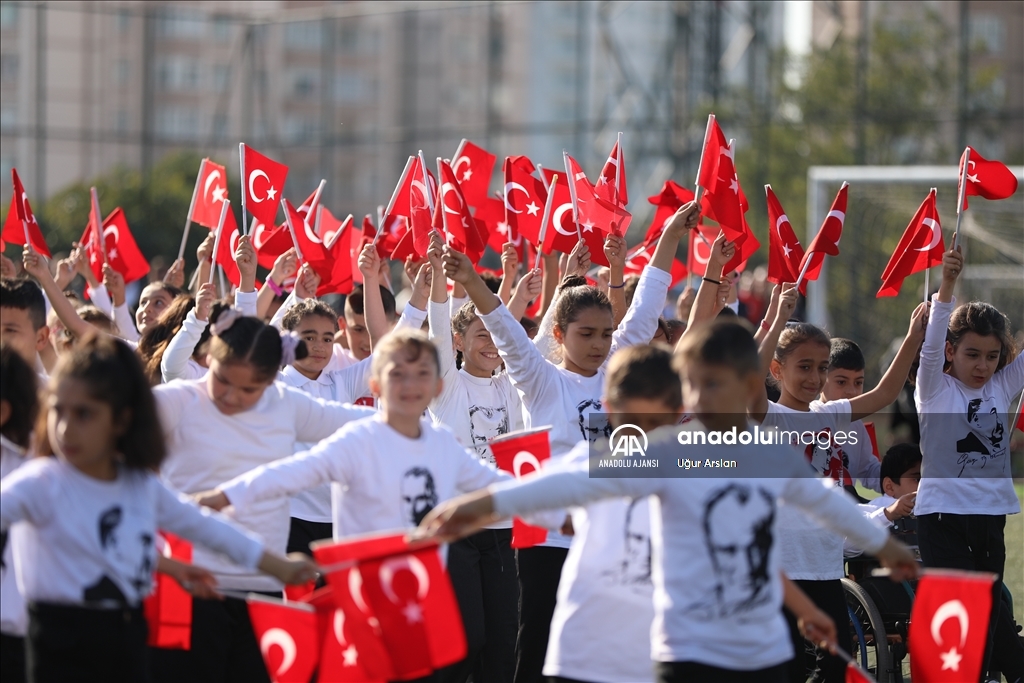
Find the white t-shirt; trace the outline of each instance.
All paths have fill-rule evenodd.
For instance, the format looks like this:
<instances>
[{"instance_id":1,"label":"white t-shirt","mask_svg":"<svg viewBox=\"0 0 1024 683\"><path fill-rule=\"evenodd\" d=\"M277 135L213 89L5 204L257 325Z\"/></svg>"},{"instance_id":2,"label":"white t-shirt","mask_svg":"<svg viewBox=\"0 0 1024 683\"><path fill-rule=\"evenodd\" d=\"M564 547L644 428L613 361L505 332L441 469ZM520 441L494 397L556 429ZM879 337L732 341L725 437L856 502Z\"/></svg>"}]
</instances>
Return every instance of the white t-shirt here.
<instances>
[{"instance_id":1,"label":"white t-shirt","mask_svg":"<svg viewBox=\"0 0 1024 683\"><path fill-rule=\"evenodd\" d=\"M843 560L843 538L822 527L801 511L782 505L779 510L779 551L782 568L792 580L834 580L845 576ZM844 399L825 403L812 402L810 412L799 411L770 402L762 427L775 427L782 431L828 431L832 437L839 430L849 431L851 408L849 400ZM845 472L842 451L830 437L828 445L823 447L816 442L803 447L804 456L818 474L823 476L841 492Z\"/></svg>"},{"instance_id":2,"label":"white t-shirt","mask_svg":"<svg viewBox=\"0 0 1024 683\"><path fill-rule=\"evenodd\" d=\"M368 381L370 372L371 357L346 368L329 372L321 372L317 379L312 380L304 376L293 366L286 367L279 375L279 379L288 385L316 398L342 403L353 403L356 399L369 393ZM331 488L328 483L313 489L300 492L292 497L290 503L290 516L311 522L332 523L331 504ZM297 442L293 452L300 452L311 449L316 443Z\"/></svg>"},{"instance_id":3,"label":"white t-shirt","mask_svg":"<svg viewBox=\"0 0 1024 683\"><path fill-rule=\"evenodd\" d=\"M251 410L231 416L222 414L210 399L204 380L178 381L154 387L162 424L167 435L169 455L161 467L162 478L174 489L191 494L214 489L221 483L262 465L293 453L295 442L317 442L329 436L347 422L372 414L370 410L313 398L280 382L272 383ZM266 542L268 550L282 554L286 551L289 528L288 500L267 501L232 516L241 525L259 534ZM272 578L257 574L196 548L194 563L211 569L222 587L235 590L271 591L280 589L280 583Z\"/></svg>"},{"instance_id":4,"label":"white t-shirt","mask_svg":"<svg viewBox=\"0 0 1024 683\"><path fill-rule=\"evenodd\" d=\"M191 380L205 377L209 369L192 359L194 351L209 323L198 319L194 308L187 313L180 329L170 341L161 358L160 366L162 379L165 383L175 379ZM258 293L236 291L234 295L235 307L241 310L243 315L255 317Z\"/></svg>"},{"instance_id":5,"label":"white t-shirt","mask_svg":"<svg viewBox=\"0 0 1024 683\"><path fill-rule=\"evenodd\" d=\"M220 485L239 515L291 494L329 482L346 489L340 505L334 508L334 537L417 526L433 507L461 492L470 492L510 478L463 448L447 428L433 425L428 419L421 419L421 438L411 440L394 430L378 414L349 424L311 450L255 469Z\"/></svg>"},{"instance_id":6,"label":"white t-shirt","mask_svg":"<svg viewBox=\"0 0 1024 683\"><path fill-rule=\"evenodd\" d=\"M137 605L150 593L157 558L156 535L160 528L230 557L238 565L254 572L263 552L263 542L255 535L238 529L217 513L200 509L186 497L173 494L153 473L122 470L114 481L103 481L85 475L71 465L56 458L36 458L0 482L0 527L6 529L16 522L24 523L15 538L15 569L26 600L66 604L102 603Z\"/></svg>"},{"instance_id":7,"label":"white t-shirt","mask_svg":"<svg viewBox=\"0 0 1024 683\"><path fill-rule=\"evenodd\" d=\"M686 448L688 457L741 459L754 449L757 457L779 475L779 479L702 478L591 478L588 463L558 463L519 482L491 487L496 513L503 515L521 515L534 510L584 504L604 498L656 496L651 503L652 572L655 616L651 631L651 654L656 661L692 661L735 670L753 670L774 666L790 659L793 653L782 612L782 591L778 545L778 499L797 507L874 553L886 543L887 533L863 518L842 491L808 474L806 462L789 446L725 446L705 447L682 447L677 443L675 426L652 431L646 457L674 459ZM611 650L618 648L619 630L605 618L579 625L588 630L579 637L598 641Z\"/></svg>"},{"instance_id":8,"label":"white t-shirt","mask_svg":"<svg viewBox=\"0 0 1024 683\"><path fill-rule=\"evenodd\" d=\"M508 374L522 401L526 429L548 425L552 427L549 435L552 459L556 460L570 451L582 438L592 442L611 435L606 419L592 426L589 415L602 412L601 402L607 359L594 376L586 377L549 362L528 336L519 321L515 320L504 305L499 305L494 311L481 317L502 357ZM631 306L622 322L613 334L609 358L620 348L650 342L656 332L658 316L672 277L658 268L647 267L642 274ZM550 531L545 546L569 548L569 537Z\"/></svg>"},{"instance_id":9,"label":"white t-shirt","mask_svg":"<svg viewBox=\"0 0 1024 683\"><path fill-rule=\"evenodd\" d=\"M943 371L945 340L950 316L956 304L939 302L936 295L933 299L922 349L914 397L921 425L922 476L915 505L915 515L936 513L1000 515L1020 513L1020 504L1012 484L1008 446L1014 426L1007 419L1012 398L1024 387L1024 353L995 373L983 387L974 390Z\"/></svg>"},{"instance_id":10,"label":"white t-shirt","mask_svg":"<svg viewBox=\"0 0 1024 683\"><path fill-rule=\"evenodd\" d=\"M654 618L650 511L649 498L618 497L591 502L584 507L570 507L575 534L559 580L557 604L551 621L549 641L543 671L544 675L608 683L636 683L652 681L653 671L649 659L652 622ZM589 457L589 443L582 442L563 458L566 466L585 464ZM612 623L615 639L614 648L605 640L593 636L594 625Z\"/></svg>"},{"instance_id":11,"label":"white t-shirt","mask_svg":"<svg viewBox=\"0 0 1024 683\"><path fill-rule=\"evenodd\" d=\"M24 600L17 584L13 558L13 540L9 539L3 550L0 566L0 632L13 636L22 637L26 634L27 624L27 614ZM26 451L12 442L0 434L0 482L27 461ZM11 536L15 535L23 525L19 522L11 530Z\"/></svg>"}]
</instances>

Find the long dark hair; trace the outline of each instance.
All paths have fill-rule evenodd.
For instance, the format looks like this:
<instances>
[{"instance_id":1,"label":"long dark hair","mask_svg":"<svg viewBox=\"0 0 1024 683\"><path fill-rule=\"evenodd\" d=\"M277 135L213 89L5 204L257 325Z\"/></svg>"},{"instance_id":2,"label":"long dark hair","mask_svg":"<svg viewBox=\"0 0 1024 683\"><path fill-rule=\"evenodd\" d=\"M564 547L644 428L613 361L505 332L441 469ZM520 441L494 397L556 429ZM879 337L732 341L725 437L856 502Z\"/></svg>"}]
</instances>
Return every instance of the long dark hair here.
<instances>
[{"instance_id":1,"label":"long dark hair","mask_svg":"<svg viewBox=\"0 0 1024 683\"><path fill-rule=\"evenodd\" d=\"M137 351L143 363L145 371L151 385L160 384L162 380L161 367L162 356L170 342L181 328L187 315L195 306L195 299L190 294L178 294L156 322L148 326L139 341Z\"/></svg>"},{"instance_id":2,"label":"long dark hair","mask_svg":"<svg viewBox=\"0 0 1024 683\"><path fill-rule=\"evenodd\" d=\"M109 404L115 420L128 417L128 426L114 445L125 468L137 470L157 470L166 455L166 446L154 396L140 359L127 344L110 336L91 333L60 358L50 380L51 387L56 387L65 377L83 381L91 398ZM39 455L54 455L48 436L45 416L41 416L37 433L37 450Z\"/></svg>"},{"instance_id":3,"label":"long dark hair","mask_svg":"<svg viewBox=\"0 0 1024 683\"><path fill-rule=\"evenodd\" d=\"M1007 317L992 305L982 302L973 301L958 306L951 315L945 339L956 349L966 332L973 332L981 337L994 336L1001 344L1000 358L997 367L997 371L1015 359L1017 353ZM943 370L950 368L951 363L946 362Z\"/></svg>"},{"instance_id":4,"label":"long dark hair","mask_svg":"<svg viewBox=\"0 0 1024 683\"><path fill-rule=\"evenodd\" d=\"M7 422L0 428L0 432L13 443L23 448L30 446L30 438L37 418L39 405L36 373L23 358L7 344L0 348L0 398L8 403L11 412Z\"/></svg>"}]
</instances>

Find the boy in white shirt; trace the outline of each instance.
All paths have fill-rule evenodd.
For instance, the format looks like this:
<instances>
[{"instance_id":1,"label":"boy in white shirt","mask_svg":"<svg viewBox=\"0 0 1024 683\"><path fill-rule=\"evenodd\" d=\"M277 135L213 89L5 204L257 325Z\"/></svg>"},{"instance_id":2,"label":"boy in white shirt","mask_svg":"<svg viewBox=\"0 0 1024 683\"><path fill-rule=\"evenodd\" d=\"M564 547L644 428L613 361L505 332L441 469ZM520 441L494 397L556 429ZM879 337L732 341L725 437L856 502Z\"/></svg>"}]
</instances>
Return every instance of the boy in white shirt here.
<instances>
[{"instance_id":1,"label":"boy in white shirt","mask_svg":"<svg viewBox=\"0 0 1024 683\"><path fill-rule=\"evenodd\" d=\"M36 283L28 279L17 279L3 278L0 282L0 344L10 345L32 369L40 370L39 354L49 342L49 329L46 323L46 302L42 291Z\"/></svg>"},{"instance_id":2,"label":"boy in white shirt","mask_svg":"<svg viewBox=\"0 0 1024 683\"><path fill-rule=\"evenodd\" d=\"M652 656L657 662L655 679L664 683L687 680L772 682L785 680L792 651L781 610L784 586L774 541L778 499L797 506L839 532L858 538L901 578L917 572L912 553L858 515L846 497L808 474L806 463L788 446L721 446L687 449L687 455L743 460L765 463L777 478L615 478L590 476L590 462L572 464L572 458L512 485L502 485L447 503L430 514L422 528L448 538L466 534L480 525L508 515L626 495L655 495L657 504L652 505L652 571L655 617L652 629ZM705 428L726 432L734 428L748 434L745 407L763 387L755 343L748 329L737 322L719 321L690 332L677 351L685 404ZM674 457L680 453L676 426L665 426L652 432L646 458ZM598 627L593 634L614 649L618 634Z\"/></svg>"},{"instance_id":3,"label":"boy in white shirt","mask_svg":"<svg viewBox=\"0 0 1024 683\"><path fill-rule=\"evenodd\" d=\"M886 453L881 462L880 475L880 483L882 495L860 506L870 519L876 520L883 526L890 527L900 520L912 515L921 478L922 455L919 447L912 444L905 443L893 445Z\"/></svg>"}]
</instances>

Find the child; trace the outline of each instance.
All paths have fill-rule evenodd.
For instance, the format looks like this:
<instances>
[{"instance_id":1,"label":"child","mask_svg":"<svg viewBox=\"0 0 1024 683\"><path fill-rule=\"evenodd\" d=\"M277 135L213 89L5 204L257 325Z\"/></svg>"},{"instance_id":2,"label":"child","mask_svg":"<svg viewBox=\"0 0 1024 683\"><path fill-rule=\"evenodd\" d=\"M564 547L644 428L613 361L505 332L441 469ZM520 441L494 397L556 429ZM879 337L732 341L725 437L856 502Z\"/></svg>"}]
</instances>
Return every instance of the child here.
<instances>
[{"instance_id":1,"label":"child","mask_svg":"<svg viewBox=\"0 0 1024 683\"><path fill-rule=\"evenodd\" d=\"M497 436L523 428L521 401L506 372L502 372L502 361L488 331L470 303L466 303L451 316L442 260L443 240L435 231L427 253L432 271L431 294L428 315L430 340L437 346L443 385L441 392L430 404L430 415L435 425L444 425L451 429L462 446L473 451L483 462L495 463L487 442ZM448 549L448 568L463 617L469 652L461 670L446 672L452 681L465 681L475 667L474 680L510 683L515 667L514 657L518 614L518 588L514 572L515 555L511 545L511 522L505 522L453 543ZM455 354L461 354L461 368L457 367Z\"/></svg>"},{"instance_id":2,"label":"child","mask_svg":"<svg viewBox=\"0 0 1024 683\"><path fill-rule=\"evenodd\" d=\"M38 452L58 457L34 459L3 480L0 489L0 528L5 532L20 521L13 531L15 567L29 607L27 650L28 678L34 681L102 680L148 680L146 627L140 604L150 590L157 552L154 540L158 529L164 529L224 554L246 569L264 571L287 583L307 580L316 569L306 559L289 560L265 550L261 541L175 495L154 475L166 452L156 405L139 361L127 345L109 338L92 338L61 358L50 382L45 431L41 430Z\"/></svg>"},{"instance_id":3,"label":"child","mask_svg":"<svg viewBox=\"0 0 1024 683\"><path fill-rule=\"evenodd\" d=\"M920 448L912 444L903 443L892 446L883 457L880 466L880 485L882 495L860 506L869 518L876 521L887 528L900 520L912 516L921 476L922 454Z\"/></svg>"},{"instance_id":4,"label":"child","mask_svg":"<svg viewBox=\"0 0 1024 683\"><path fill-rule=\"evenodd\" d=\"M279 369L307 355L305 344L292 333L281 335L276 328L217 303L211 313L210 369L203 380L177 380L154 388L168 442L168 456L160 472L170 486L187 494L198 493L259 466L294 452L295 442L315 443L329 436L346 423L373 413L364 409L316 399L277 381ZM204 671L210 680L226 680L232 675L244 680L265 680L267 676L243 601L230 598L221 602L193 600L192 648L187 654L188 670L175 672L180 680L190 677L192 671ZM273 552L285 552L288 535L288 503L282 499L233 513L240 525L259 534ZM213 571L219 585L234 590L279 593L280 583L196 547L192 561Z\"/></svg>"},{"instance_id":5,"label":"child","mask_svg":"<svg viewBox=\"0 0 1024 683\"><path fill-rule=\"evenodd\" d=\"M818 402L812 404L853 398L862 395L864 390L865 361L859 346L849 339L832 338L827 376ZM847 492L862 501L853 483L854 478L875 491L879 491L879 480L880 462L873 452L870 436L862 420L851 421L848 431L856 433L858 442L837 445L839 458L845 469L842 483Z\"/></svg>"},{"instance_id":6,"label":"child","mask_svg":"<svg viewBox=\"0 0 1024 683\"><path fill-rule=\"evenodd\" d=\"M445 504L434 511L421 527L447 537L462 535L484 522L541 509L577 505L615 496L656 496L657 504L650 507L655 619L650 638L657 681L783 681L792 652L781 611L783 589L776 538L776 501L780 498L873 551L900 578L917 570L911 553L861 516L843 495L808 475L805 462L786 445L738 445L694 446L685 453L690 457L712 457L757 463L773 476L750 479L725 476L710 478L591 478L588 460L590 445L582 442L568 459L520 482L495 487ZM724 319L691 330L676 351L683 387L683 402L699 422L696 428L746 432L752 429L743 410L762 388L757 348L746 326ZM650 433L647 458L674 458L681 452L677 439L678 427L664 426ZM617 628L609 635L606 620L589 620L577 636L602 641L604 648L616 649L618 637ZM600 445L598 455L608 451Z\"/></svg>"},{"instance_id":7,"label":"child","mask_svg":"<svg viewBox=\"0 0 1024 683\"><path fill-rule=\"evenodd\" d=\"M49 330L46 324L46 301L39 286L27 279L11 279L5 278L0 281L0 344L7 345L20 355L25 362L38 373L41 369L39 354L49 342Z\"/></svg>"},{"instance_id":8,"label":"child","mask_svg":"<svg viewBox=\"0 0 1024 683\"><path fill-rule=\"evenodd\" d=\"M380 412L349 424L311 450L249 471L199 498L201 503L219 509L232 504L240 513L323 483L334 482L347 487L342 504L334 509L335 537L399 528L416 527L439 500L457 491L465 491L510 478L464 450L449 430L435 426L423 416L430 402L441 390L437 352L424 333L417 330L401 330L387 335L373 355L370 385L381 398Z\"/></svg>"},{"instance_id":9,"label":"child","mask_svg":"<svg viewBox=\"0 0 1024 683\"><path fill-rule=\"evenodd\" d=\"M602 418L601 394L605 363L612 352L624 346L649 343L654 336L671 279L669 272L679 240L687 230L697 225L699 210L693 201L680 209L666 228L647 267L641 276L634 300L621 325L616 328L609 299L595 287L581 286L561 290L553 315L553 336L561 348L562 363L557 366L547 361L517 321L477 276L467 256L445 248L444 264L447 277L464 285L483 323L492 336L512 382L522 398L526 427L535 427L554 423L550 435L552 458L561 458L582 439L591 442L611 433L606 420ZM559 576L570 541L563 535L549 533L545 545L518 551L517 560L521 596L516 681L531 681L540 679L556 597Z\"/></svg>"},{"instance_id":10,"label":"child","mask_svg":"<svg viewBox=\"0 0 1024 683\"><path fill-rule=\"evenodd\" d=\"M955 307L953 290L964 265L959 248L944 254L940 290L934 295L917 376L915 402L921 423L922 478L915 507L921 556L926 566L994 572L1002 578L1006 554L1004 540L1005 515L1020 513L1020 506L1012 484L1008 444L1012 427L1005 422L1013 398L1024 386L1024 356L1017 354L1005 315L987 303L971 302ZM1024 676L1024 650L1001 598L1001 581L996 581L988 648L993 665L1010 681Z\"/></svg>"},{"instance_id":11,"label":"child","mask_svg":"<svg viewBox=\"0 0 1024 683\"><path fill-rule=\"evenodd\" d=\"M806 457L818 474L831 478L838 488L849 480L849 456L844 456L843 447L853 444L856 433L850 430L850 423L878 411L895 400L904 383L923 336L925 307L922 303L915 309L904 341L889 369L874 389L849 399L838 399L824 403L817 401L826 383L831 352L831 339L825 331L806 323L786 324L795 304L795 289L788 285L782 290L775 319L762 342L762 357L772 357L768 367L781 392L779 403L769 402L763 390L751 410L751 417L769 427L775 427L787 434L810 435L791 442L802 447ZM787 506L781 506L779 514L779 544L783 570L820 607L836 622L840 643L849 641L846 603L840 579L845 576L843 561L843 540ZM845 678L845 663L840 658L822 653L810 653L804 658L803 638L798 631L795 618L789 614L790 632L797 655L790 672L790 681L805 681L808 669L820 669L825 681L841 683Z\"/></svg>"},{"instance_id":12,"label":"child","mask_svg":"<svg viewBox=\"0 0 1024 683\"><path fill-rule=\"evenodd\" d=\"M34 371L12 347L5 344L0 346L0 480L5 478L26 462L30 446L32 432L38 413L37 377ZM25 682L25 639L27 624L27 614L24 601L18 588L14 569L12 548L4 542L0 571L0 677L5 682Z\"/></svg>"}]
</instances>

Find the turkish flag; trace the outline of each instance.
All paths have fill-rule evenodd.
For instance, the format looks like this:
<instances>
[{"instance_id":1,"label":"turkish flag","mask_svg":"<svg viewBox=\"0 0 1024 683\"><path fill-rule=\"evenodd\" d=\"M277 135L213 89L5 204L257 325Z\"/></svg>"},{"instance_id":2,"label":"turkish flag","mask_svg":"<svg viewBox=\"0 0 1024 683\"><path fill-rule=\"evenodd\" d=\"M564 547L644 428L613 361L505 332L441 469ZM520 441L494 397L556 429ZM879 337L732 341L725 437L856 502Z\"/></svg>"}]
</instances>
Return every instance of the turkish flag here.
<instances>
[{"instance_id":1,"label":"turkish flag","mask_svg":"<svg viewBox=\"0 0 1024 683\"><path fill-rule=\"evenodd\" d=\"M408 230L408 219L397 215L385 220L381 236L375 239L378 254L382 259L389 258L392 253ZM364 234L376 236L377 231L370 215L366 214L363 219Z\"/></svg>"},{"instance_id":2,"label":"turkish flag","mask_svg":"<svg viewBox=\"0 0 1024 683\"><path fill-rule=\"evenodd\" d=\"M765 185L769 223L769 259L767 281L778 284L796 282L799 274L800 263L804 255L803 249L798 240L789 219L770 185Z\"/></svg>"},{"instance_id":3,"label":"turkish flag","mask_svg":"<svg viewBox=\"0 0 1024 683\"><path fill-rule=\"evenodd\" d=\"M812 241L800 264L801 272L807 264L803 280L800 285L800 293L806 296L806 283L817 279L820 275L822 265L826 254L834 256L839 254L839 244L846 215L848 195L848 183L844 182L835 199L830 210L825 219L822 226Z\"/></svg>"},{"instance_id":4,"label":"turkish flag","mask_svg":"<svg viewBox=\"0 0 1024 683\"><path fill-rule=\"evenodd\" d=\"M9 212L0 233L0 241L23 246L26 242L26 227L29 242L35 251L49 258L51 253L42 234L31 207L26 193L16 169L12 167L12 197Z\"/></svg>"},{"instance_id":5,"label":"turkish flag","mask_svg":"<svg viewBox=\"0 0 1024 683\"><path fill-rule=\"evenodd\" d=\"M570 155L565 155L567 162L567 172L572 174L577 206L577 218L582 230L586 232L595 228L607 233L613 233L620 236L625 234L631 220L631 214L623 208L600 198L577 162Z\"/></svg>"},{"instance_id":6,"label":"turkish flag","mask_svg":"<svg viewBox=\"0 0 1024 683\"><path fill-rule=\"evenodd\" d=\"M466 198L451 166L442 160L439 163L440 185L432 223L433 227L443 231L452 247L468 256L473 262L477 262L484 253L487 241L481 237Z\"/></svg>"},{"instance_id":7,"label":"turkish flag","mask_svg":"<svg viewBox=\"0 0 1024 683\"><path fill-rule=\"evenodd\" d=\"M699 277L704 277L711 254L711 247L721 230L717 227L712 227L699 223L697 228L690 231L688 248L687 265L690 274ZM704 236L704 240L700 240L700 236Z\"/></svg>"},{"instance_id":8,"label":"turkish flag","mask_svg":"<svg viewBox=\"0 0 1024 683\"><path fill-rule=\"evenodd\" d=\"M104 219L102 231L103 243L109 265L124 277L125 282L132 282L145 276L150 270L149 264L139 249L129 228L122 209L118 207ZM93 215L91 212L89 222L78 243L85 245L92 271L100 281L103 277L102 268L104 263L103 254L97 238L99 233L95 232Z\"/></svg>"},{"instance_id":9,"label":"turkish flag","mask_svg":"<svg viewBox=\"0 0 1024 683\"><path fill-rule=\"evenodd\" d=\"M409 228L413 235L414 254L420 257L424 257L429 246L429 236L432 229L431 223L432 219L431 203L437 192L436 181L431 173L423 167L418 156L409 158L384 216L385 225L395 216L405 216L408 220Z\"/></svg>"},{"instance_id":10,"label":"turkish flag","mask_svg":"<svg viewBox=\"0 0 1024 683\"><path fill-rule=\"evenodd\" d=\"M976 195L992 200L1008 198L1015 193L1018 185L1017 178L1009 168L1001 162L994 160L987 160L969 146L961 157L959 165L962 179L964 160L968 158L967 181L964 195L963 210L968 208L968 196Z\"/></svg>"},{"instance_id":11,"label":"turkish flag","mask_svg":"<svg viewBox=\"0 0 1024 683\"><path fill-rule=\"evenodd\" d=\"M655 250L655 246L646 246L640 243L628 251L625 262L624 275L640 275L652 258ZM671 275L672 281L669 287L674 287L686 277L688 273L686 266L677 258L673 258L671 269Z\"/></svg>"},{"instance_id":12,"label":"turkish flag","mask_svg":"<svg viewBox=\"0 0 1024 683\"><path fill-rule=\"evenodd\" d=\"M605 201L623 208L628 202L627 183L624 159L619 140L617 140L612 149L603 167L595 188L597 195Z\"/></svg>"},{"instance_id":13,"label":"turkish flag","mask_svg":"<svg viewBox=\"0 0 1024 683\"><path fill-rule=\"evenodd\" d=\"M243 144L243 181L245 192L245 207L259 221L268 225L274 224L288 173L288 166L272 160L253 149Z\"/></svg>"},{"instance_id":14,"label":"turkish flag","mask_svg":"<svg viewBox=\"0 0 1024 683\"><path fill-rule=\"evenodd\" d=\"M722 151L728 147L727 139L718 124L714 114L709 114L704 143L702 151L697 181L697 187L703 187L707 192L715 187L719 173L718 166Z\"/></svg>"},{"instance_id":15,"label":"turkish flag","mask_svg":"<svg viewBox=\"0 0 1024 683\"><path fill-rule=\"evenodd\" d=\"M327 586L306 596L303 601L313 606L316 610L318 637L321 646L316 680L322 683L383 683L384 679L370 675L363 666L363 658L356 644L352 642L347 618L344 610L338 607L333 587Z\"/></svg>"},{"instance_id":16,"label":"turkish flag","mask_svg":"<svg viewBox=\"0 0 1024 683\"><path fill-rule=\"evenodd\" d=\"M317 297L332 293L345 294L351 292L353 285L351 248L354 220L350 213L344 221L339 221L322 205L319 209L320 219L320 228L325 250L328 256L324 264L311 264L321 276L321 283L317 291Z\"/></svg>"},{"instance_id":17,"label":"turkish flag","mask_svg":"<svg viewBox=\"0 0 1024 683\"><path fill-rule=\"evenodd\" d=\"M195 196L195 203L189 220L215 231L217 227L221 211L222 201L228 198L227 183L227 175L225 167L204 158L201 163L194 192Z\"/></svg>"},{"instance_id":18,"label":"turkish flag","mask_svg":"<svg viewBox=\"0 0 1024 683\"><path fill-rule=\"evenodd\" d=\"M873 455L879 460L881 459L875 427L873 422L865 422L863 423L865 430L868 434L871 445Z\"/></svg>"},{"instance_id":19,"label":"turkish flag","mask_svg":"<svg viewBox=\"0 0 1024 683\"><path fill-rule=\"evenodd\" d=\"M289 230L285 224L268 228L266 224L256 221L251 235L253 247L256 252L259 265L270 270L279 256L294 246Z\"/></svg>"},{"instance_id":20,"label":"turkish flag","mask_svg":"<svg viewBox=\"0 0 1024 683\"><path fill-rule=\"evenodd\" d=\"M501 470L512 473L517 480L528 474L542 469L542 463L550 459L549 427L536 429L520 430L502 435L491 440L488 444L494 456L497 467ZM518 518L514 518L511 544L513 548L529 548L544 542L547 538L547 530L527 524Z\"/></svg>"},{"instance_id":21,"label":"turkish flag","mask_svg":"<svg viewBox=\"0 0 1024 683\"><path fill-rule=\"evenodd\" d=\"M462 139L453 158L451 165L454 175L460 184L466 201L473 207L480 207L487 197L488 188L496 160L496 156L466 139Z\"/></svg>"},{"instance_id":22,"label":"turkish flag","mask_svg":"<svg viewBox=\"0 0 1024 683\"><path fill-rule=\"evenodd\" d=\"M315 233L309 224L292 205L286 198L283 202L287 218L290 219L290 226L299 254L299 263L308 262L312 264L326 260L327 254L322 241ZM321 278L325 277L321 273Z\"/></svg>"},{"instance_id":23,"label":"turkish flag","mask_svg":"<svg viewBox=\"0 0 1024 683\"><path fill-rule=\"evenodd\" d=\"M936 204L936 193L933 187L918 209L902 236L882 274L882 286L876 294L876 298L898 295L904 279L933 266L941 264L945 247Z\"/></svg>"},{"instance_id":24,"label":"turkish flag","mask_svg":"<svg viewBox=\"0 0 1024 683\"><path fill-rule=\"evenodd\" d=\"M317 616L314 607L301 603L286 603L250 594L247 602L250 619L268 674L275 683L308 683L317 665L320 650L317 629Z\"/></svg>"},{"instance_id":25,"label":"turkish flag","mask_svg":"<svg viewBox=\"0 0 1024 683\"><path fill-rule=\"evenodd\" d=\"M506 158L504 166L504 216L508 231L505 241L517 242L520 236L536 244L540 243L540 234L545 204L548 194L544 183L512 162L511 158Z\"/></svg>"},{"instance_id":26,"label":"turkish flag","mask_svg":"<svg viewBox=\"0 0 1024 683\"><path fill-rule=\"evenodd\" d=\"M168 575L158 572L154 576L154 591L143 601L143 610L149 628L147 644L152 647L171 649L189 650L191 646L192 596ZM192 563L192 544L168 532L158 531L165 544L161 550L164 556L186 563Z\"/></svg>"},{"instance_id":27,"label":"turkish flag","mask_svg":"<svg viewBox=\"0 0 1024 683\"><path fill-rule=\"evenodd\" d=\"M321 190L320 186L300 205L296 208L296 212L300 215L311 225L315 226L317 213L320 205L320 200Z\"/></svg>"},{"instance_id":28,"label":"turkish flag","mask_svg":"<svg viewBox=\"0 0 1024 683\"><path fill-rule=\"evenodd\" d=\"M908 643L914 679L931 683L958 683L978 680L981 672L992 606L992 586L996 575L953 570L930 570L920 578L914 598L908 637Z\"/></svg>"},{"instance_id":29,"label":"turkish flag","mask_svg":"<svg viewBox=\"0 0 1024 683\"><path fill-rule=\"evenodd\" d=\"M609 265L603 251L604 233L593 229L593 226L585 227L581 226L579 232L573 218L572 201L564 174L558 173L557 182L551 187L552 179L556 173L548 169L544 169L545 180L550 186L548 191L555 193L552 202L552 211L548 228L545 234L542 247L545 254L550 254L553 250L569 254L577 243L581 235L589 248L591 260L595 265L605 266Z\"/></svg>"},{"instance_id":30,"label":"turkish flag","mask_svg":"<svg viewBox=\"0 0 1024 683\"><path fill-rule=\"evenodd\" d=\"M679 208L695 199L694 193L671 180L666 180L659 193L648 198L648 202L657 207L651 224L648 229L642 244L653 247L660 238L668 224Z\"/></svg>"},{"instance_id":31,"label":"turkish flag","mask_svg":"<svg viewBox=\"0 0 1024 683\"><path fill-rule=\"evenodd\" d=\"M532 161L525 155L516 155L508 158L511 159L512 163L526 172L532 175L536 170L536 168Z\"/></svg>"},{"instance_id":32,"label":"turkish flag","mask_svg":"<svg viewBox=\"0 0 1024 683\"><path fill-rule=\"evenodd\" d=\"M235 261L234 254L237 248L238 240L240 235L233 212L229 210L226 215L225 222L214 259L215 264L221 265L228 280L237 288L240 284L240 272Z\"/></svg>"},{"instance_id":33,"label":"turkish flag","mask_svg":"<svg viewBox=\"0 0 1024 683\"><path fill-rule=\"evenodd\" d=\"M720 224L728 239L739 244L750 229L745 225L744 216L746 208L746 200L739 183L734 164L734 146L719 147L717 165L718 173L712 185L706 188L702 200L702 212Z\"/></svg>"},{"instance_id":34,"label":"turkish flag","mask_svg":"<svg viewBox=\"0 0 1024 683\"><path fill-rule=\"evenodd\" d=\"M875 683L877 681L855 663L856 662L851 661L847 665L845 676L845 683Z\"/></svg>"}]
</instances>

